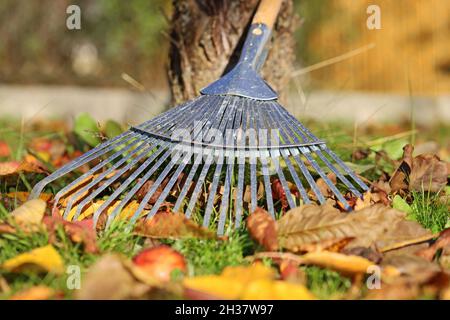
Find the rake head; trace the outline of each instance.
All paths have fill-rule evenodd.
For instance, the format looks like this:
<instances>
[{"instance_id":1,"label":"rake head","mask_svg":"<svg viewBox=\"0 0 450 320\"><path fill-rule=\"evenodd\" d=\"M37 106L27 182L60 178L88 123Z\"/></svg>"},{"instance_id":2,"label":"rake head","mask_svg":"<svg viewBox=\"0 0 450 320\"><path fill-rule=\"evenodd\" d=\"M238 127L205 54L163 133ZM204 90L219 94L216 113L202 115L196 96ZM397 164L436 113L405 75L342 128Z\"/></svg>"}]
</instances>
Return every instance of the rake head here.
<instances>
[{"instance_id":1,"label":"rake head","mask_svg":"<svg viewBox=\"0 0 450 320\"><path fill-rule=\"evenodd\" d=\"M257 206L265 207L274 218L279 209L279 205L272 195L283 194L282 198L290 208L315 201L323 204L326 200L314 178L319 176L347 210L351 209L342 193L327 176L327 172L333 172L346 190L358 197L368 188L327 146L284 109L277 101L277 93L257 74L267 55L266 44L270 38L271 30L281 5L281 0L262 0L251 24L238 64L228 74L202 90L202 96L172 109L98 146L39 182L32 191L31 198L37 197L47 185L61 179L81 167L88 165L90 169L62 188L55 196L54 207L62 209L64 218L77 220L92 214L95 226L104 212L107 216L106 226L117 218L125 216L133 223L141 217L151 218L168 202L174 212L184 212L187 217L194 217L207 227L217 225L217 234L223 234L225 230L240 226L245 211L254 211ZM262 196L258 195L258 189L263 189ZM277 178L277 185L271 182Z\"/></svg>"},{"instance_id":2,"label":"rake head","mask_svg":"<svg viewBox=\"0 0 450 320\"><path fill-rule=\"evenodd\" d=\"M277 206L273 199L273 178L278 179L285 194L290 208L313 201L324 203L325 198L315 181L315 177L321 177L335 196L347 209L351 209L341 192L327 176L327 172L333 172L346 189L358 197L368 188L327 146L275 101L258 101L233 95L205 95L170 110L151 120L131 129L119 136L102 144L45 178L34 187L31 197L37 197L49 183L62 179L75 170L88 164L90 169L65 186L56 194L54 206L62 209L64 218L76 220L84 216L89 207L96 225L102 212L108 212L107 225L121 215L121 211L134 201L139 203L129 216L131 224L144 215L146 220L154 216L167 201L174 203L172 210L190 217L194 214L208 227L217 222L217 232L222 235L226 228L238 227L241 223L244 210L254 211L257 206L265 207L272 216L276 216ZM264 197L258 197L258 185L263 185ZM92 210L92 202L97 204ZM248 191L250 200L247 205Z\"/></svg>"}]
</instances>

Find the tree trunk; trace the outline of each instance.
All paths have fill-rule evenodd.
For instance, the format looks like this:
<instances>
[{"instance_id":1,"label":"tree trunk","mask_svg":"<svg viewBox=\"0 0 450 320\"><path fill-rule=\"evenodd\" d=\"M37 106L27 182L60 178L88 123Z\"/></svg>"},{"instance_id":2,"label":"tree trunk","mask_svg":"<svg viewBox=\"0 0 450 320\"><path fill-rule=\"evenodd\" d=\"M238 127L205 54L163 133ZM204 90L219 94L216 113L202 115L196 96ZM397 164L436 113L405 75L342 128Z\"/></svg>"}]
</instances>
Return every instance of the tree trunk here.
<instances>
[{"instance_id":1,"label":"tree trunk","mask_svg":"<svg viewBox=\"0 0 450 320\"><path fill-rule=\"evenodd\" d=\"M173 103L177 104L198 96L201 89L218 78L225 73L236 63L248 29L259 0L173 0L173 8L169 72L169 82L171 90ZM293 0L284 0L279 17L274 28L271 46L267 60L262 70L262 76L279 94L282 101L287 93L287 88L295 57L294 52L295 42L293 33L297 25L298 19L294 12Z\"/></svg>"}]
</instances>

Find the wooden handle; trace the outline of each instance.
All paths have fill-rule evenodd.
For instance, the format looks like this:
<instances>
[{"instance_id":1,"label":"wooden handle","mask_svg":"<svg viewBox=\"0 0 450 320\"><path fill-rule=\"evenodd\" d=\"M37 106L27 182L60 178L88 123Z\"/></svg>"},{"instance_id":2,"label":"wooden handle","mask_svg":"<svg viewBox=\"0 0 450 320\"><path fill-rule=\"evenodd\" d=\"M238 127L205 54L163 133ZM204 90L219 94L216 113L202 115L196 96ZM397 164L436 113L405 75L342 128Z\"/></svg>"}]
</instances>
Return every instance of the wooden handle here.
<instances>
[{"instance_id":1,"label":"wooden handle","mask_svg":"<svg viewBox=\"0 0 450 320\"><path fill-rule=\"evenodd\" d=\"M282 4L283 0L261 0L258 7L257 11L253 19L252 24L258 23L262 23L266 25L272 30L274 24L276 20Z\"/></svg>"}]
</instances>

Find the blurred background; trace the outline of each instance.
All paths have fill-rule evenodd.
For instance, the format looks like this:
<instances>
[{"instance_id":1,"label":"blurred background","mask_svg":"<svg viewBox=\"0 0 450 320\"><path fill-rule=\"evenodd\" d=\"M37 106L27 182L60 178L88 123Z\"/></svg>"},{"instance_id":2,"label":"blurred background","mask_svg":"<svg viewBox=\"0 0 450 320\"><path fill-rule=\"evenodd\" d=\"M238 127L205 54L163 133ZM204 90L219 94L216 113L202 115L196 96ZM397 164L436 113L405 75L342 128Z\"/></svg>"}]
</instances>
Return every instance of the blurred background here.
<instances>
[{"instance_id":1,"label":"blurred background","mask_svg":"<svg viewBox=\"0 0 450 320\"><path fill-rule=\"evenodd\" d=\"M72 117L86 110L100 121L111 118L123 123L136 124L161 112L170 102L167 78L170 20L173 8L170 0L1 0L0 8L0 116L32 118L47 117ZM441 0L295 0L295 10L302 22L296 33L296 70L293 74L287 108L298 117L344 121L364 125L381 122L415 121L423 125L438 122L445 125L450 122L450 2ZM67 30L66 25L66 7L75 3L81 7L81 30ZM381 8L381 30L367 29L367 6L375 4Z\"/></svg>"}]
</instances>

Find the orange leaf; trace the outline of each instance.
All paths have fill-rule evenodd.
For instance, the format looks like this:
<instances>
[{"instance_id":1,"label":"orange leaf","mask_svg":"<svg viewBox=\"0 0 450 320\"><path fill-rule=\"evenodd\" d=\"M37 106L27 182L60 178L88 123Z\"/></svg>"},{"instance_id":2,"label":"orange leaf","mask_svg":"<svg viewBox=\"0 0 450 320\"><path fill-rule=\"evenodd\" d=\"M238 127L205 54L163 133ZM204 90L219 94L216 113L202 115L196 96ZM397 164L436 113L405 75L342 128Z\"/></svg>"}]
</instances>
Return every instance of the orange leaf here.
<instances>
[{"instance_id":1,"label":"orange leaf","mask_svg":"<svg viewBox=\"0 0 450 320\"><path fill-rule=\"evenodd\" d=\"M274 251L278 250L278 244L276 227L276 223L274 219L270 216L268 212L261 208L257 208L247 219L247 227L252 238L264 247L267 251Z\"/></svg>"},{"instance_id":2,"label":"orange leaf","mask_svg":"<svg viewBox=\"0 0 450 320\"><path fill-rule=\"evenodd\" d=\"M165 281L170 281L171 271L178 270L184 272L188 271L184 257L180 253L165 245L155 247L150 248L143 251L133 258L134 264L144 271L150 276L158 280Z\"/></svg>"}]
</instances>

